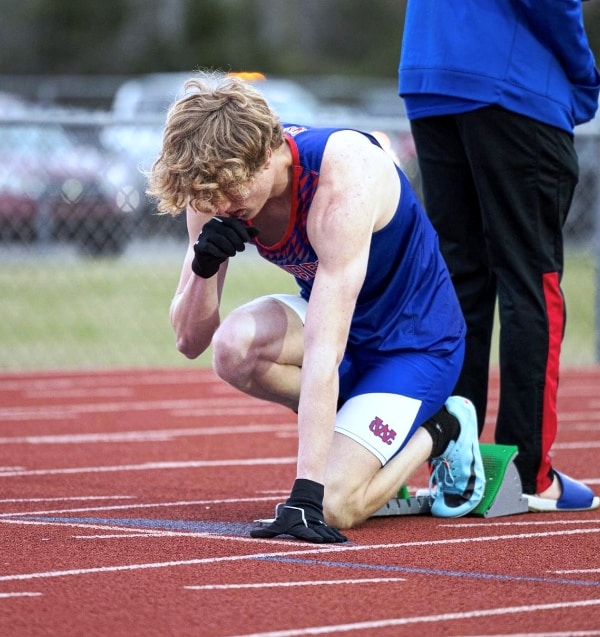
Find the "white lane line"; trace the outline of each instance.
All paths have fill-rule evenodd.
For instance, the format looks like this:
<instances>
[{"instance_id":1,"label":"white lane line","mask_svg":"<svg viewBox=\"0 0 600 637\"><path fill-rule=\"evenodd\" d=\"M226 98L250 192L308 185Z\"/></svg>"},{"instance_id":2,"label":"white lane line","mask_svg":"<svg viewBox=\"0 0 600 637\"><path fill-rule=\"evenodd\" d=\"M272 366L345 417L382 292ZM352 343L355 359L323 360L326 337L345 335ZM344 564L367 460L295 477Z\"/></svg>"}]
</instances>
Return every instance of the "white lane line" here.
<instances>
[{"instance_id":1,"label":"white lane line","mask_svg":"<svg viewBox=\"0 0 600 637\"><path fill-rule=\"evenodd\" d=\"M210 370L199 370L146 373L139 373L138 369L131 372L119 373L112 371L106 373L82 372L77 375L62 376L58 375L50 375L46 377L37 377L31 374L25 374L20 378L3 379L0 375L0 392L11 392L22 391L34 395L39 391L83 387L97 388L101 386L114 387L128 386L132 387L150 385L183 385L210 384L215 385L215 390L227 389L228 392L232 390Z\"/></svg>"},{"instance_id":2,"label":"white lane line","mask_svg":"<svg viewBox=\"0 0 600 637\"><path fill-rule=\"evenodd\" d=\"M589 568L585 569L573 569L557 570L547 571L556 574L581 574L596 573L600 573L600 568Z\"/></svg>"},{"instance_id":3,"label":"white lane line","mask_svg":"<svg viewBox=\"0 0 600 637\"><path fill-rule=\"evenodd\" d=\"M156 537L156 534L151 534L144 532L139 532L126 533L118 533L102 535L73 535L72 538L79 540L95 540L116 539L145 538ZM180 533L176 534L172 533L163 534L164 537L172 537L175 535L180 536L187 535L184 533ZM63 523L62 526L66 526Z\"/></svg>"},{"instance_id":4,"label":"white lane line","mask_svg":"<svg viewBox=\"0 0 600 637\"><path fill-rule=\"evenodd\" d=\"M129 471L147 471L188 469L193 468L254 466L292 464L296 464L296 457L284 457L278 458L239 459L206 461L155 462L127 465L122 465L87 467L73 467L58 469L46 469L4 472L0 472L0 477L44 476L49 475L67 475L87 473L99 473Z\"/></svg>"},{"instance_id":5,"label":"white lane line","mask_svg":"<svg viewBox=\"0 0 600 637\"><path fill-rule=\"evenodd\" d=\"M445 613L436 615L407 617L322 626L238 635L234 637L301 637L305 635L321 635L344 632L369 630L424 623L434 623L508 615L536 612L551 611L566 608L580 608L600 605L600 599L565 602L482 609L452 613Z\"/></svg>"},{"instance_id":6,"label":"white lane line","mask_svg":"<svg viewBox=\"0 0 600 637\"><path fill-rule=\"evenodd\" d=\"M249 400L245 395L240 398L228 396L192 399L149 400L104 402L56 405L20 406L0 408L0 421L39 420L74 418L83 414L93 413L136 412L184 410L193 410L193 413L203 416L220 415L228 416L239 415L253 415L280 414L283 408L275 404Z\"/></svg>"},{"instance_id":7,"label":"white lane line","mask_svg":"<svg viewBox=\"0 0 600 637\"><path fill-rule=\"evenodd\" d=\"M120 500L135 499L135 496L121 495L116 495L112 496L79 496L61 497L39 498L18 498L0 499L0 504L9 503L27 503L50 502L84 501L91 501Z\"/></svg>"},{"instance_id":8,"label":"white lane line","mask_svg":"<svg viewBox=\"0 0 600 637\"><path fill-rule=\"evenodd\" d=\"M592 637L600 635L600 630L595 630L591 631L569 631L534 633L508 633L489 635L485 635L481 634L468 636L471 637ZM454 637L463 637L461 634Z\"/></svg>"},{"instance_id":9,"label":"white lane line","mask_svg":"<svg viewBox=\"0 0 600 637\"><path fill-rule=\"evenodd\" d=\"M559 408L561 427L563 423L571 422L570 423L581 421L581 425L588 422L594 422L600 419L600 416L597 411L590 406L590 408L584 411L580 411L568 410Z\"/></svg>"},{"instance_id":10,"label":"white lane line","mask_svg":"<svg viewBox=\"0 0 600 637\"><path fill-rule=\"evenodd\" d=\"M37 597L42 595L42 593L36 592L14 592L10 593L0 593L0 599L19 597Z\"/></svg>"},{"instance_id":11,"label":"white lane line","mask_svg":"<svg viewBox=\"0 0 600 637\"><path fill-rule=\"evenodd\" d=\"M142 538L183 537L211 539L215 539L221 542L224 540L252 543L256 546L257 540L249 537L245 537L229 535L219 535L209 532L181 531L175 531L148 529L141 531L137 528L133 527L122 527L117 525L80 523L70 522L42 521L32 521L0 520L0 523L27 526L53 526L71 528L81 528L106 531L114 531L119 533L112 533L113 539L118 537L122 539L134 537ZM291 546L297 546L297 540L282 541ZM111 538L111 533L104 535L98 535L97 539ZM86 539L93 536L71 536L81 539ZM273 541L265 540L259 540L264 543Z\"/></svg>"},{"instance_id":12,"label":"white lane line","mask_svg":"<svg viewBox=\"0 0 600 637\"><path fill-rule=\"evenodd\" d=\"M569 442L555 443L552 448L554 450L574 450L592 448L596 448L600 447L600 440L592 441L594 440L584 440L586 441Z\"/></svg>"},{"instance_id":13,"label":"white lane line","mask_svg":"<svg viewBox=\"0 0 600 637\"><path fill-rule=\"evenodd\" d=\"M195 506L204 506L209 509L212 505L263 502L272 502L281 498L281 496L271 495L272 496L222 499L165 502L145 503L135 503L119 505L87 507L67 508L50 510L22 511L5 512L0 514L0 522L4 519L19 518L27 516L43 516L61 514L69 514L89 512L135 510L144 509L156 509L176 507Z\"/></svg>"},{"instance_id":14,"label":"white lane line","mask_svg":"<svg viewBox=\"0 0 600 637\"><path fill-rule=\"evenodd\" d=\"M90 574L153 569L204 564L215 564L227 562L237 562L280 557L289 559L301 555L324 555L328 553L352 553L364 551L385 550L402 548L427 547L434 545L448 546L454 544L480 543L551 537L581 534L600 533L599 529L576 529L541 533L527 533L499 536L483 536L472 538L459 538L365 545L344 544L322 545L312 548L294 550L298 545L297 541L278 540L293 550L192 559L187 560L120 565L67 570L17 574L0 576L0 582L84 575ZM254 543L262 542L258 539L235 536L204 534L202 537L219 541L223 539ZM202 535L190 533L185 535L196 537ZM263 543L273 544L273 540L264 540ZM4 520L2 522L18 522ZM138 533L140 529L132 529Z\"/></svg>"},{"instance_id":15,"label":"white lane line","mask_svg":"<svg viewBox=\"0 0 600 637\"><path fill-rule=\"evenodd\" d=\"M190 585L182 587L188 590L229 590L252 589L294 587L311 586L359 584L378 583L385 583L406 581L406 578L401 578L392 577L388 578L352 579L337 580L299 581L254 583L224 584Z\"/></svg>"},{"instance_id":16,"label":"white lane line","mask_svg":"<svg viewBox=\"0 0 600 637\"><path fill-rule=\"evenodd\" d=\"M550 519L541 521L537 520L527 521L493 522L476 522L468 523L468 522L452 524L438 524L442 527L462 528L501 527L532 526L543 526L560 525L565 526L587 524L598 525L598 520L594 518L578 518L580 519L558 520L554 520Z\"/></svg>"},{"instance_id":17,"label":"white lane line","mask_svg":"<svg viewBox=\"0 0 600 637\"><path fill-rule=\"evenodd\" d=\"M91 397L100 398L107 398L105 397L115 398L119 397L128 398L134 396L134 388L125 386L116 386L98 387L95 386L91 387L78 387L57 389L59 388L30 391L23 392L23 396L29 399L43 400L50 399L54 400L67 398L71 400L75 398L83 398L90 399Z\"/></svg>"},{"instance_id":18,"label":"white lane line","mask_svg":"<svg viewBox=\"0 0 600 637\"><path fill-rule=\"evenodd\" d=\"M204 436L234 435L238 436L259 433L278 433L284 431L296 432L298 427L294 424L275 424L264 425L257 424L196 428L161 429L149 430L123 431L106 433L67 434L28 436L0 437L0 444L4 445L11 444L74 444L103 442L101 443L140 442L157 441L162 442L181 437Z\"/></svg>"},{"instance_id":19,"label":"white lane line","mask_svg":"<svg viewBox=\"0 0 600 637\"><path fill-rule=\"evenodd\" d=\"M222 541L247 543L256 546L260 544L272 544L272 540L265 539L263 540L251 538L250 536L221 535L210 532L178 531L147 529L142 532L138 529L133 527L122 527L113 525L63 522L0 520L0 523L11 524L21 524L25 526L52 526L72 528L81 528L108 531L115 531L115 533L97 536L96 539L109 538L113 539L142 538L148 539L152 538L175 537L198 538ZM297 547L299 543L295 540L278 540L278 544L284 546ZM93 536L73 536L73 538L86 539Z\"/></svg>"},{"instance_id":20,"label":"white lane line","mask_svg":"<svg viewBox=\"0 0 600 637\"><path fill-rule=\"evenodd\" d=\"M592 631L568 631L566 632L562 631L558 632L530 633L508 633L489 635L473 635L469 637L592 637L600 635L600 630L594 630ZM461 634L454 637L463 637Z\"/></svg>"}]
</instances>

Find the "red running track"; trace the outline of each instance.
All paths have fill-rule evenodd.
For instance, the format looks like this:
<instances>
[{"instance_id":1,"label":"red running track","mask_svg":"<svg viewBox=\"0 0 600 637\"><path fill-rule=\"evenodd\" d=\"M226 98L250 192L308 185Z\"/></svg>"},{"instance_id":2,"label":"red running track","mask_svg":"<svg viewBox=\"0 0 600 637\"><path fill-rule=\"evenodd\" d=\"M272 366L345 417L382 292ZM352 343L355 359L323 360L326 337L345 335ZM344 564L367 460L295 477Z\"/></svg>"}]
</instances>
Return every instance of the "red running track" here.
<instances>
[{"instance_id":1,"label":"red running track","mask_svg":"<svg viewBox=\"0 0 600 637\"><path fill-rule=\"evenodd\" d=\"M426 516L376 518L347 533L351 541L346 545L316 546L285 540L253 540L247 536L254 519L272 516L274 505L287 495L294 478L296 440L294 415L279 407L243 396L218 380L209 370L123 370L111 372L0 375L0 635L8 637L41 636L244 636L349 635L381 637L423 635L472 636L476 635L583 636L600 635L600 511L568 514L524 514L490 519L470 517L447 521ZM560 396L561 428L553 456L556 467L600 491L600 369L584 370L563 370ZM409 488L426 486L425 470ZM489 423L483 441L491 442L493 424Z\"/></svg>"}]
</instances>

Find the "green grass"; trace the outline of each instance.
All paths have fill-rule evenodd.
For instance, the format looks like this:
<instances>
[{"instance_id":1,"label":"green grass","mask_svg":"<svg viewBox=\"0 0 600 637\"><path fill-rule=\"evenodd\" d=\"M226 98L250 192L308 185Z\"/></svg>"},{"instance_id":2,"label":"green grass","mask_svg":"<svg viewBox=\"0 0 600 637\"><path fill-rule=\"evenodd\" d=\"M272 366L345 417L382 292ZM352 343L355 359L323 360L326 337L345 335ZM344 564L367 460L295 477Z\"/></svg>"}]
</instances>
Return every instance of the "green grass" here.
<instances>
[{"instance_id":1,"label":"green grass","mask_svg":"<svg viewBox=\"0 0 600 637\"><path fill-rule=\"evenodd\" d=\"M563 281L563 288L567 310L566 334L563 343L562 363L573 366L590 366L600 363L596 358L598 339L600 335L595 333L597 325L596 318L596 309L599 303L597 298L595 265L592 256L574 255L567 259Z\"/></svg>"},{"instance_id":2,"label":"green grass","mask_svg":"<svg viewBox=\"0 0 600 637\"><path fill-rule=\"evenodd\" d=\"M180 263L178 259L150 260L142 262L119 259L113 261L83 260L72 263L55 263L33 258L27 261L3 263L0 269L0 371L113 367L161 367L210 365L210 351L195 361L189 361L175 350L173 333L168 320L169 305L179 276ZM595 364L594 309L595 286L592 256L577 254L568 257L563 284L568 310L567 331L563 347L563 364L583 366ZM223 300L223 315L244 302L263 294L274 292L296 292L295 284L289 275L259 259L243 257L232 261ZM497 335L496 331L493 364L497 362Z\"/></svg>"},{"instance_id":3,"label":"green grass","mask_svg":"<svg viewBox=\"0 0 600 637\"><path fill-rule=\"evenodd\" d=\"M119 260L82 260L72 264L29 262L3 264L0 270L0 370L159 366L210 365L210 351L195 361L189 361L175 350L173 333L168 319L169 307L179 276L180 264L178 260L135 262ZM261 294L279 291L295 291L293 280L282 271L258 259L239 259L231 264L222 306L224 315L234 307Z\"/></svg>"}]
</instances>

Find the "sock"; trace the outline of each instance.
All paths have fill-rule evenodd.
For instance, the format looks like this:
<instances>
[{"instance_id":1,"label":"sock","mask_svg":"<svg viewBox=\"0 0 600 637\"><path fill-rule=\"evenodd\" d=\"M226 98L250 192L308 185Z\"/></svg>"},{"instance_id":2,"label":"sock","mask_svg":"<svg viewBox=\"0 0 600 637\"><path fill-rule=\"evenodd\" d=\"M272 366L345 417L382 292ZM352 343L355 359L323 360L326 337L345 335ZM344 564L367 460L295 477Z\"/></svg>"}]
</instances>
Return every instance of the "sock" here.
<instances>
[{"instance_id":1,"label":"sock","mask_svg":"<svg viewBox=\"0 0 600 637\"><path fill-rule=\"evenodd\" d=\"M457 440L460 433L460 425L458 419L447 411L445 407L443 407L422 425L430 435L433 441L433 446L430 458L434 458L440 456L444 452L448 445L453 440Z\"/></svg>"}]
</instances>

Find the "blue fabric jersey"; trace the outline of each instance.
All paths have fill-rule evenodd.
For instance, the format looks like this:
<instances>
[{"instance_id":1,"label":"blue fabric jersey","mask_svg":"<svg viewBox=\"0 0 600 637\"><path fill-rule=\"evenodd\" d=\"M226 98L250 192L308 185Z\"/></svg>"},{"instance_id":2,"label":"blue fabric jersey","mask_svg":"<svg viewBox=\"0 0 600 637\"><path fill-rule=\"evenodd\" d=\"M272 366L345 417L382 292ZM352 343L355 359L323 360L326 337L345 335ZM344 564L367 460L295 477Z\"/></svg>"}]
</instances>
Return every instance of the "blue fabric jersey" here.
<instances>
[{"instance_id":1,"label":"blue fabric jersey","mask_svg":"<svg viewBox=\"0 0 600 637\"><path fill-rule=\"evenodd\" d=\"M592 119L598 107L600 79L583 25L581 0L409 0L399 70L400 77L399 92L404 97L409 119L463 112L482 106L496 105L570 132L576 125Z\"/></svg>"},{"instance_id":2,"label":"blue fabric jersey","mask_svg":"<svg viewBox=\"0 0 600 637\"><path fill-rule=\"evenodd\" d=\"M367 274L358 298L350 329L349 345L375 351L447 351L456 349L457 344L464 336L464 320L445 264L439 252L437 237L405 175L398 169L401 186L401 194L396 213L387 226L372 235ZM307 237L307 220L318 183L321 163L328 138L336 129L309 128L298 126L285 126L286 139L293 156L292 208L289 225L283 239L273 246L266 246L255 240L261 256L292 274L298 283L303 297L309 298L319 261ZM375 145L377 140L367 135Z\"/></svg>"}]
</instances>

